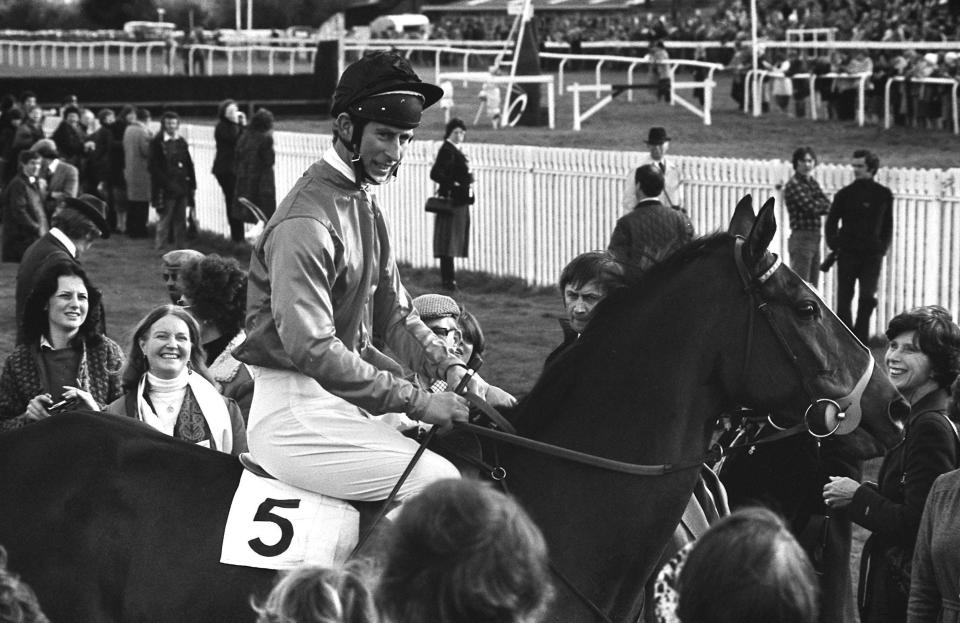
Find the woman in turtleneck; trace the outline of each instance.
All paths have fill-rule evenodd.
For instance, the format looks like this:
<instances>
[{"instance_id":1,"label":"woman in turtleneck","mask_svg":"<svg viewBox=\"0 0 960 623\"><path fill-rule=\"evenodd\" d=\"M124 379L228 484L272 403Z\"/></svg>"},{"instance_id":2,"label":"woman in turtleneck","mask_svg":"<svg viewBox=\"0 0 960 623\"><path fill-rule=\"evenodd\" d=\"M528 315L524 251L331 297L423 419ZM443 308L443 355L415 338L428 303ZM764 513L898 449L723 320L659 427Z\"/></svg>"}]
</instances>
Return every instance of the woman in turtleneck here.
<instances>
[{"instance_id":1,"label":"woman in turtleneck","mask_svg":"<svg viewBox=\"0 0 960 623\"><path fill-rule=\"evenodd\" d=\"M239 409L234 401L219 394L206 369L197 321L185 309L171 305L165 305L152 310L137 326L122 379L126 394L106 407L108 412L135 418L166 434L195 444L236 455L247 450L246 431Z\"/></svg>"}]
</instances>

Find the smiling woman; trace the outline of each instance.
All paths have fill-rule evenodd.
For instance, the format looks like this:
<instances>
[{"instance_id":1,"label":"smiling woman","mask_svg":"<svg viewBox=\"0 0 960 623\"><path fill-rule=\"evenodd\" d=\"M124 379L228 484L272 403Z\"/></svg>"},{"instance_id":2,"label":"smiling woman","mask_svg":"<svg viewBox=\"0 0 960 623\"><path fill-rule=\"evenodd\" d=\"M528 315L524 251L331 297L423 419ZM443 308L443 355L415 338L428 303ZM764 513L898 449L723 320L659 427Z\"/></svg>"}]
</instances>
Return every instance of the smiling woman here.
<instances>
[{"instance_id":1,"label":"smiling woman","mask_svg":"<svg viewBox=\"0 0 960 623\"><path fill-rule=\"evenodd\" d=\"M881 466L877 483L859 483L849 478L832 477L823 490L824 501L832 508L843 508L851 520L873 532L864 547L861 562L859 605L862 623L905 621L910 578L910 564L925 502L935 479L940 475L956 468L960 459L960 441L954 424L947 415L951 384L960 372L960 329L945 309L938 306L926 306L902 313L892 319L886 332L889 343L885 358L890 380L910 404L910 412L903 424L904 440L887 453Z\"/></svg>"},{"instance_id":2,"label":"smiling woman","mask_svg":"<svg viewBox=\"0 0 960 623\"><path fill-rule=\"evenodd\" d=\"M234 401L219 394L205 366L198 322L185 309L172 305L163 305L148 313L135 329L126 368L123 373L123 386L127 393L107 406L108 412L137 419L168 435L223 452L237 454L247 451L246 429L239 409Z\"/></svg>"},{"instance_id":3,"label":"smiling woman","mask_svg":"<svg viewBox=\"0 0 960 623\"><path fill-rule=\"evenodd\" d=\"M99 333L100 293L89 281L83 270L73 263L62 262L43 269L25 303L23 329L26 340L7 359L0 382L0 430L19 427L25 424L47 418L55 412L71 408L99 410L120 395L119 371L124 359L118 344Z\"/></svg>"}]
</instances>

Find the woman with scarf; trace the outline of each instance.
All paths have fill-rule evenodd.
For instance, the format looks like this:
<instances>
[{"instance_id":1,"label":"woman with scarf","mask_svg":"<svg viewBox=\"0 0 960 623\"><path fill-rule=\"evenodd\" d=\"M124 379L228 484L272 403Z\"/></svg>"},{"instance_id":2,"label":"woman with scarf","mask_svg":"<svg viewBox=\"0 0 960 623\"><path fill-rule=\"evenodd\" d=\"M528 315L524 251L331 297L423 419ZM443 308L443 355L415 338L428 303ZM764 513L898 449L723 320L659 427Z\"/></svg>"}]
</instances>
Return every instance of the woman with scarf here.
<instances>
[{"instance_id":1,"label":"woman with scarf","mask_svg":"<svg viewBox=\"0 0 960 623\"><path fill-rule=\"evenodd\" d=\"M127 393L106 407L108 412L135 418L164 433L185 441L223 452L237 455L247 450L246 431L239 409L234 401L219 394L205 366L198 322L184 308L171 305L163 305L151 311L138 325L134 333L127 363L122 376L123 387Z\"/></svg>"}]
</instances>

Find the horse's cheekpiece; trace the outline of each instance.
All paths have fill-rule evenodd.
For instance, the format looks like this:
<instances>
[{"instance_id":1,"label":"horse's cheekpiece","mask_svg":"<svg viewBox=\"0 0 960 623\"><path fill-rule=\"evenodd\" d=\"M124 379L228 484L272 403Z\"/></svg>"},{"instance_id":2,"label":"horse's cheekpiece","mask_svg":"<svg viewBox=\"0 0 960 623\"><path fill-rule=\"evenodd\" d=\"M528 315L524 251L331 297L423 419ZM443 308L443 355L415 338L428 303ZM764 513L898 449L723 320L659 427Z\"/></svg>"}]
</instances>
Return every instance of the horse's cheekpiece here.
<instances>
[{"instance_id":1,"label":"horse's cheekpiece","mask_svg":"<svg viewBox=\"0 0 960 623\"><path fill-rule=\"evenodd\" d=\"M264 478L244 469L236 490L225 527L220 563L278 570L292 569L304 564L331 566L345 562L359 538L359 514L353 506L344 501L301 489L274 479Z\"/></svg>"},{"instance_id":2,"label":"horse's cheekpiece","mask_svg":"<svg viewBox=\"0 0 960 623\"><path fill-rule=\"evenodd\" d=\"M837 399L825 398L814 398L802 370L799 371L808 395L811 401L806 409L801 423L792 427L778 425L770 414L767 419L771 426L781 431L799 431L804 428L810 435L819 439L828 437L834 434L846 435L858 427L862 418L861 399L868 385L875 366L875 361L870 349L862 346L868 358L863 372L850 392L846 395ZM799 365L782 331L767 308L767 303L760 294L759 289L765 282L771 278L782 265L782 260L776 256L774 261L761 275L751 278L743 260L743 249L744 239L738 237L735 246L735 262L745 289L751 298L760 300L755 309L761 311L789 358L799 369ZM749 340L744 363L744 370L749 363L750 351ZM753 319L752 312L749 323L752 327Z\"/></svg>"}]
</instances>

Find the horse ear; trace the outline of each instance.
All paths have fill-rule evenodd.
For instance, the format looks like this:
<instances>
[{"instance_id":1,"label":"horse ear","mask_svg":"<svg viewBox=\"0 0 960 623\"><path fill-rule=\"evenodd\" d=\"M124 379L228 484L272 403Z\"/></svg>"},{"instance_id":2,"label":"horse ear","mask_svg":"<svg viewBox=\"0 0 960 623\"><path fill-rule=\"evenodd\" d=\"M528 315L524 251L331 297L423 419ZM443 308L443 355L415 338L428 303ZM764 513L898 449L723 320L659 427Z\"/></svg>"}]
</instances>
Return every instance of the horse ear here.
<instances>
[{"instance_id":1,"label":"horse ear","mask_svg":"<svg viewBox=\"0 0 960 623\"><path fill-rule=\"evenodd\" d=\"M735 236L746 237L752 229L755 218L752 205L752 196L747 193L738 203L736 207L727 232Z\"/></svg>"},{"instance_id":2,"label":"horse ear","mask_svg":"<svg viewBox=\"0 0 960 623\"><path fill-rule=\"evenodd\" d=\"M746 238L745 245L747 250L748 256L755 261L760 259L766 250L769 244L772 240L777 228L774 212L774 200L771 196L764 204L760 210L748 236Z\"/></svg>"}]
</instances>

